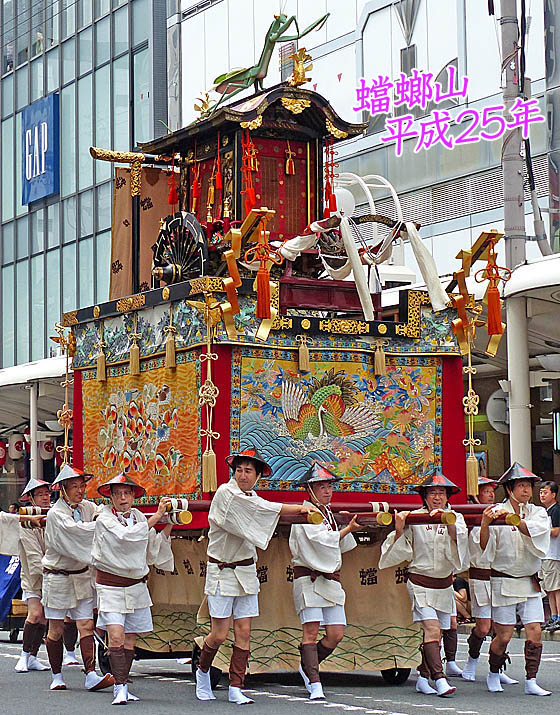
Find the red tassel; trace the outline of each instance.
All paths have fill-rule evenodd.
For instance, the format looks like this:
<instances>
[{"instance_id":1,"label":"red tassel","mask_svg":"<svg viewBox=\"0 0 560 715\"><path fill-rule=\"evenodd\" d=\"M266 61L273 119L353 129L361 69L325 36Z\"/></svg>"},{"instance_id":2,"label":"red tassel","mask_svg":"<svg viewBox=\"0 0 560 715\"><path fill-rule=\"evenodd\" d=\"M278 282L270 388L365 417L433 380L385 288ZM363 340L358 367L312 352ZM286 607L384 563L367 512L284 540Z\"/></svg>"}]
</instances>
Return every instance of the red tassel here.
<instances>
[{"instance_id":1,"label":"red tassel","mask_svg":"<svg viewBox=\"0 0 560 715\"><path fill-rule=\"evenodd\" d=\"M501 318L501 308L500 295L497 286L489 286L487 294L487 306L488 312L487 331L488 335L498 335L503 333L503 330Z\"/></svg>"},{"instance_id":2,"label":"red tassel","mask_svg":"<svg viewBox=\"0 0 560 715\"><path fill-rule=\"evenodd\" d=\"M225 234L229 232L230 228L230 220L229 216L224 216L223 221L223 233Z\"/></svg>"},{"instance_id":3,"label":"red tassel","mask_svg":"<svg viewBox=\"0 0 560 715\"><path fill-rule=\"evenodd\" d=\"M208 240L210 240L212 236L214 228L214 225L212 221L207 219L207 222L205 226L206 228L206 235Z\"/></svg>"},{"instance_id":4,"label":"red tassel","mask_svg":"<svg viewBox=\"0 0 560 715\"><path fill-rule=\"evenodd\" d=\"M176 187L174 183L171 186L168 197L168 204L172 206L177 204L178 202L178 195Z\"/></svg>"},{"instance_id":5,"label":"red tassel","mask_svg":"<svg viewBox=\"0 0 560 715\"><path fill-rule=\"evenodd\" d=\"M259 319L267 319L271 318L270 293L270 275L269 270L262 264L257 273L257 298L256 317Z\"/></svg>"},{"instance_id":6,"label":"red tassel","mask_svg":"<svg viewBox=\"0 0 560 715\"><path fill-rule=\"evenodd\" d=\"M329 210L330 213L333 213L337 211L337 206L336 195L332 192L328 202Z\"/></svg>"}]
</instances>

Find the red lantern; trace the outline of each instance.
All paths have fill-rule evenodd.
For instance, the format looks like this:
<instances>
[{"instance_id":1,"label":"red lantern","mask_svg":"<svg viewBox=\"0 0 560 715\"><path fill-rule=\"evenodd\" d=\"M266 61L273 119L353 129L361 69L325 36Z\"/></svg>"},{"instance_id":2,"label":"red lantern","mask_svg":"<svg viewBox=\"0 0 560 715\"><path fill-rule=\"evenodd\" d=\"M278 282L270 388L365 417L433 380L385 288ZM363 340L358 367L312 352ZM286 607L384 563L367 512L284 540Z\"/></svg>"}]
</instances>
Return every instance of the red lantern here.
<instances>
[{"instance_id":1,"label":"red lantern","mask_svg":"<svg viewBox=\"0 0 560 715\"><path fill-rule=\"evenodd\" d=\"M5 465L7 456L7 446L6 442L2 441L0 441L0 467L2 467Z\"/></svg>"}]
</instances>

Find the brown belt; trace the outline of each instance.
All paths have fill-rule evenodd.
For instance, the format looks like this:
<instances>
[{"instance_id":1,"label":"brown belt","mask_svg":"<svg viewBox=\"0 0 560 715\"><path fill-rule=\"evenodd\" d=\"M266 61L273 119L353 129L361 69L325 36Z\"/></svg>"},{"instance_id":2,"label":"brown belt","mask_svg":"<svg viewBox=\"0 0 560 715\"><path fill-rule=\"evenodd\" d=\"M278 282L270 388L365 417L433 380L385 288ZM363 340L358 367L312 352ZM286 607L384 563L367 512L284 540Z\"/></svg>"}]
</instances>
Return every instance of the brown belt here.
<instances>
[{"instance_id":1,"label":"brown belt","mask_svg":"<svg viewBox=\"0 0 560 715\"><path fill-rule=\"evenodd\" d=\"M506 578L510 579L521 578L529 577L533 584L534 590L540 592L540 580L537 573L532 574L524 577L520 577L514 576L491 568L491 576L498 578Z\"/></svg>"},{"instance_id":2,"label":"brown belt","mask_svg":"<svg viewBox=\"0 0 560 715\"><path fill-rule=\"evenodd\" d=\"M66 576L80 574L87 572L90 567L87 566L79 570L70 570L54 569L44 568L43 571L44 574L49 574L64 575Z\"/></svg>"},{"instance_id":3,"label":"brown belt","mask_svg":"<svg viewBox=\"0 0 560 715\"><path fill-rule=\"evenodd\" d=\"M491 573L491 569L487 569L475 567L469 567L469 578L475 580L490 581Z\"/></svg>"},{"instance_id":4,"label":"brown belt","mask_svg":"<svg viewBox=\"0 0 560 715\"><path fill-rule=\"evenodd\" d=\"M310 577L313 583L317 578L317 577L321 576L328 580L332 580L336 581L340 583L340 571L336 571L332 573L325 573L314 570L306 567L300 566L294 566L294 578L296 579L308 576Z\"/></svg>"},{"instance_id":5,"label":"brown belt","mask_svg":"<svg viewBox=\"0 0 560 715\"><path fill-rule=\"evenodd\" d=\"M453 585L453 574L451 574L447 577L443 578L436 578L409 572L407 579L416 585L424 588L437 589L444 589Z\"/></svg>"},{"instance_id":6,"label":"brown belt","mask_svg":"<svg viewBox=\"0 0 560 715\"><path fill-rule=\"evenodd\" d=\"M97 569L96 574L96 583L101 585L115 587L127 587L148 581L148 574L139 579L135 579L124 577Z\"/></svg>"},{"instance_id":7,"label":"brown belt","mask_svg":"<svg viewBox=\"0 0 560 715\"><path fill-rule=\"evenodd\" d=\"M249 566L255 564L254 559L250 558L230 563L219 561L219 560L209 556L208 558L209 562L213 563L218 565L219 570L227 569L234 569L239 566Z\"/></svg>"}]
</instances>

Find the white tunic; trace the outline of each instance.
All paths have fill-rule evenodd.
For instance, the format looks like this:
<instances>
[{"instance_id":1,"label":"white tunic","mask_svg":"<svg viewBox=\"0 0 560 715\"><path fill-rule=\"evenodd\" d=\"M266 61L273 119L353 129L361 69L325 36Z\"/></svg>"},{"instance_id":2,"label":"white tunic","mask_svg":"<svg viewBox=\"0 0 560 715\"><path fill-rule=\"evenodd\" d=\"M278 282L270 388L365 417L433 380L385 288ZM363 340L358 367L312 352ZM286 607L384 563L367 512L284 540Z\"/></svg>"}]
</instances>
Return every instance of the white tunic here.
<instances>
[{"instance_id":1,"label":"white tunic","mask_svg":"<svg viewBox=\"0 0 560 715\"><path fill-rule=\"evenodd\" d=\"M515 577L511 578L491 577L492 607L517 604L539 593L530 577L541 569L541 560L546 556L550 541L550 524L546 509L530 504L521 505L520 516L526 523L530 536L526 536L519 531L517 527L502 526L489 529L489 539L484 553L492 568ZM513 514L514 508L509 499L498 506ZM477 540L480 542L480 532Z\"/></svg>"},{"instance_id":2,"label":"white tunic","mask_svg":"<svg viewBox=\"0 0 560 715\"><path fill-rule=\"evenodd\" d=\"M92 549L92 564L98 569L120 576L133 579L141 579L148 573L150 564L166 571L174 571L174 562L170 539L163 534L148 526L147 517L137 509L130 510L137 522L126 526L121 523L110 505L104 505L95 523L95 530ZM131 613L135 610L151 606L152 604L146 581L126 587L108 586L97 583L96 587L99 611L115 613Z\"/></svg>"},{"instance_id":3,"label":"white tunic","mask_svg":"<svg viewBox=\"0 0 560 715\"><path fill-rule=\"evenodd\" d=\"M71 571L81 570L91 564L91 553L95 524L93 519L99 508L92 502L83 500L79 505L82 521L74 521L74 511L61 497L50 509L46 517L45 538L45 554L42 560L43 569ZM44 606L55 609L68 609L75 608L78 601L94 597L91 574L88 568L84 573L67 575L47 573L43 574L43 594L42 601Z\"/></svg>"},{"instance_id":4,"label":"white tunic","mask_svg":"<svg viewBox=\"0 0 560 715\"><path fill-rule=\"evenodd\" d=\"M356 542L350 533L341 539L338 529L334 529L325 517L322 523L317 525L303 524L296 524L291 527L289 543L294 566L302 566L323 573L332 573L341 569L342 562L342 554L356 547ZM345 592L339 582L318 576L313 583L310 576L294 579L294 598L295 608L298 613L306 607L318 607L322 608L345 604ZM311 502L307 501L303 505L312 506Z\"/></svg>"},{"instance_id":5,"label":"white tunic","mask_svg":"<svg viewBox=\"0 0 560 715\"><path fill-rule=\"evenodd\" d=\"M239 566L234 569L228 568L219 569L218 564L208 561L205 587L205 594L214 596L219 584L221 596L239 596L257 594L260 588L256 570L257 548L266 549L277 525L283 504L268 501L260 497L253 491L246 493L241 490L233 477L229 482L221 485L214 494L209 513L209 528L207 556L225 563L232 563L252 558L256 562L249 566Z\"/></svg>"},{"instance_id":6,"label":"white tunic","mask_svg":"<svg viewBox=\"0 0 560 715\"><path fill-rule=\"evenodd\" d=\"M487 553L481 550L480 545L480 526L474 526L469 533L469 542L470 565L475 568L490 569L491 565ZM487 606L491 605L491 584L490 580L471 579L469 581L471 593L476 596L476 600L479 606Z\"/></svg>"},{"instance_id":7,"label":"white tunic","mask_svg":"<svg viewBox=\"0 0 560 715\"><path fill-rule=\"evenodd\" d=\"M468 534L463 515L456 513L457 520L455 525L457 534L456 542L449 536L447 526L439 524L429 525L406 525L402 536L396 540L394 531L389 534L383 543L379 567L383 569L409 561L408 572L435 578L447 578L450 574L465 570L468 566ZM452 613L455 600L453 586L441 589L426 588L415 585L409 579L407 586L411 597L419 608L428 606L445 613ZM410 513L429 513L423 508Z\"/></svg>"},{"instance_id":8,"label":"white tunic","mask_svg":"<svg viewBox=\"0 0 560 715\"><path fill-rule=\"evenodd\" d=\"M19 522L19 515L0 512L0 553L11 556L19 555L21 566L21 586L23 591L40 594L42 589L42 580L43 568L41 562L45 551L44 528L23 528Z\"/></svg>"},{"instance_id":9,"label":"white tunic","mask_svg":"<svg viewBox=\"0 0 560 715\"><path fill-rule=\"evenodd\" d=\"M9 556L19 556L19 515L0 511L0 553Z\"/></svg>"},{"instance_id":10,"label":"white tunic","mask_svg":"<svg viewBox=\"0 0 560 715\"><path fill-rule=\"evenodd\" d=\"M44 528L38 528L28 529L20 526L19 537L19 553L21 565L21 586L23 591L40 595L42 591L42 586L43 570L42 561L45 551L45 532Z\"/></svg>"}]
</instances>

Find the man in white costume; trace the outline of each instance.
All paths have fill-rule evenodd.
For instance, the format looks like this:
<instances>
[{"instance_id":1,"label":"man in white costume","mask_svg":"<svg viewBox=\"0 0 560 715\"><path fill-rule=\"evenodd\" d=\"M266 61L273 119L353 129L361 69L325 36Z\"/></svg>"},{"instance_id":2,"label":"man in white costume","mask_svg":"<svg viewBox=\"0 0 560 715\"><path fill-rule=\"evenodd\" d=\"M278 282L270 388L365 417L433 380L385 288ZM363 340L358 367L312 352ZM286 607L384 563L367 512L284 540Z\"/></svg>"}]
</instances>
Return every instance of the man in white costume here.
<instances>
[{"instance_id":1,"label":"man in white costume","mask_svg":"<svg viewBox=\"0 0 560 715\"><path fill-rule=\"evenodd\" d=\"M16 672L24 673L33 670L49 670L48 666L43 665L37 658L38 651L43 642L46 625L46 619L41 601L43 569L42 560L45 550L44 520L38 519L34 528L24 528L20 522L19 531L19 552L21 567L22 600L27 604L28 611L24 627L22 651L15 667ZM45 509L50 508L50 484L45 481L31 478L22 493L20 500L23 504L28 504Z\"/></svg>"},{"instance_id":2,"label":"man in white costume","mask_svg":"<svg viewBox=\"0 0 560 715\"><path fill-rule=\"evenodd\" d=\"M526 640L524 651L526 674L525 693L531 695L548 695L552 694L538 685L536 679L542 652L541 624L544 619L541 590L537 577L543 559L548 552L550 540L550 524L546 510L531 503L533 485L541 479L516 461L497 482L505 488L507 500L498 506L488 506L483 513L479 538L480 546L491 568L492 617L495 634L489 649L489 673L487 677L487 685L490 692L501 692L500 673L508 658L506 650L512 637L518 614L525 628ZM518 527L503 527L490 529L489 526L498 515L516 512L522 519Z\"/></svg>"},{"instance_id":3,"label":"man in white costume","mask_svg":"<svg viewBox=\"0 0 560 715\"><path fill-rule=\"evenodd\" d=\"M45 554L42 560L43 570L43 589L42 600L46 617L49 621L47 641L47 650L52 670L51 690L65 690L66 686L62 674L64 618L69 617L76 622L80 635L80 648L86 676L85 685L86 690L97 690L114 685L114 679L109 673L102 678L95 673L95 646L93 632L94 593L90 569L92 545L95 526L94 519L98 512L97 505L84 499L86 482L93 475L85 475L65 463L52 486L52 490L60 490L60 497L49 511L46 518L45 539Z\"/></svg>"},{"instance_id":4,"label":"man in white costume","mask_svg":"<svg viewBox=\"0 0 560 715\"><path fill-rule=\"evenodd\" d=\"M234 643L229 672L230 682L228 698L231 703L242 704L254 702L242 693L247 665L250 653L251 619L259 615L258 596L260 586L256 570L257 548L266 549L273 535L281 514L305 514L318 511L316 507L272 502L262 499L253 490L259 476L271 476L272 470L256 450L252 447L226 457L226 464L232 469L232 477L228 482L219 486L213 498L209 513L208 558L205 588L211 620L211 630L204 642L196 675L196 695L199 700L213 700L209 670L218 648L225 642L230 629L230 622L233 615Z\"/></svg>"},{"instance_id":5,"label":"man in white costume","mask_svg":"<svg viewBox=\"0 0 560 715\"><path fill-rule=\"evenodd\" d=\"M296 524L291 527L289 543L294 567L294 603L302 624L303 635L300 647L301 663L299 670L312 700L324 698L318 665L332 653L344 636L346 621L344 606L345 602L345 593L340 582L340 569L342 565L342 554L356 547L356 543L351 533L361 528L355 517L343 529L339 529L329 505L332 499L334 484L341 479L321 465L313 464L298 481L306 486L310 498L303 505L316 506L324 517L320 524ZM325 635L317 642L320 625L325 627Z\"/></svg>"},{"instance_id":6,"label":"man in white costume","mask_svg":"<svg viewBox=\"0 0 560 715\"><path fill-rule=\"evenodd\" d=\"M492 626L491 601L491 564L486 553L480 549L480 526L470 528L469 537L469 549L470 559L469 578L471 598L471 612L475 620L475 626L472 630L467 640L468 646L468 655L467 662L462 672L463 679L474 682L476 678L476 669L482 645ZM476 503L490 505L494 504L497 481L483 477L479 477L478 486L478 495L475 499ZM517 685L518 681L511 678L504 672L500 672L500 682L504 684Z\"/></svg>"},{"instance_id":7,"label":"man in white costume","mask_svg":"<svg viewBox=\"0 0 560 715\"><path fill-rule=\"evenodd\" d=\"M98 609L97 628L107 630L111 668L115 681L113 705L125 704L130 700L139 700L128 692L128 677L133 660L137 633L152 632L151 600L147 585L150 564L166 571L174 571L174 562L170 539L172 524L167 524L159 534L153 527L165 514L170 498L162 498L155 513L148 518L138 509L133 508L134 499L146 495L146 490L126 475L120 474L98 488L99 495L110 499L111 503L103 506L96 520L92 551L92 562L96 570L96 585Z\"/></svg>"},{"instance_id":8,"label":"man in white costume","mask_svg":"<svg viewBox=\"0 0 560 715\"><path fill-rule=\"evenodd\" d=\"M456 521L454 525L432 524L407 525L406 520L409 512L403 511L395 514L395 530L390 533L383 544L379 567L384 568L395 566L405 561L409 562L407 587L411 598L414 622L420 622L423 629L422 661L418 669L419 674L416 685L416 690L425 694L450 695L457 689L449 685L443 673L440 645L442 632L451 628L451 618L457 614L453 586L453 573L465 570L468 564L468 532L462 515L455 513ZM424 507L411 513L426 513L435 516L447 509L449 496L461 490L443 475L436 473L423 481L416 489L421 495ZM436 690L429 683L430 676L435 682Z\"/></svg>"}]
</instances>

